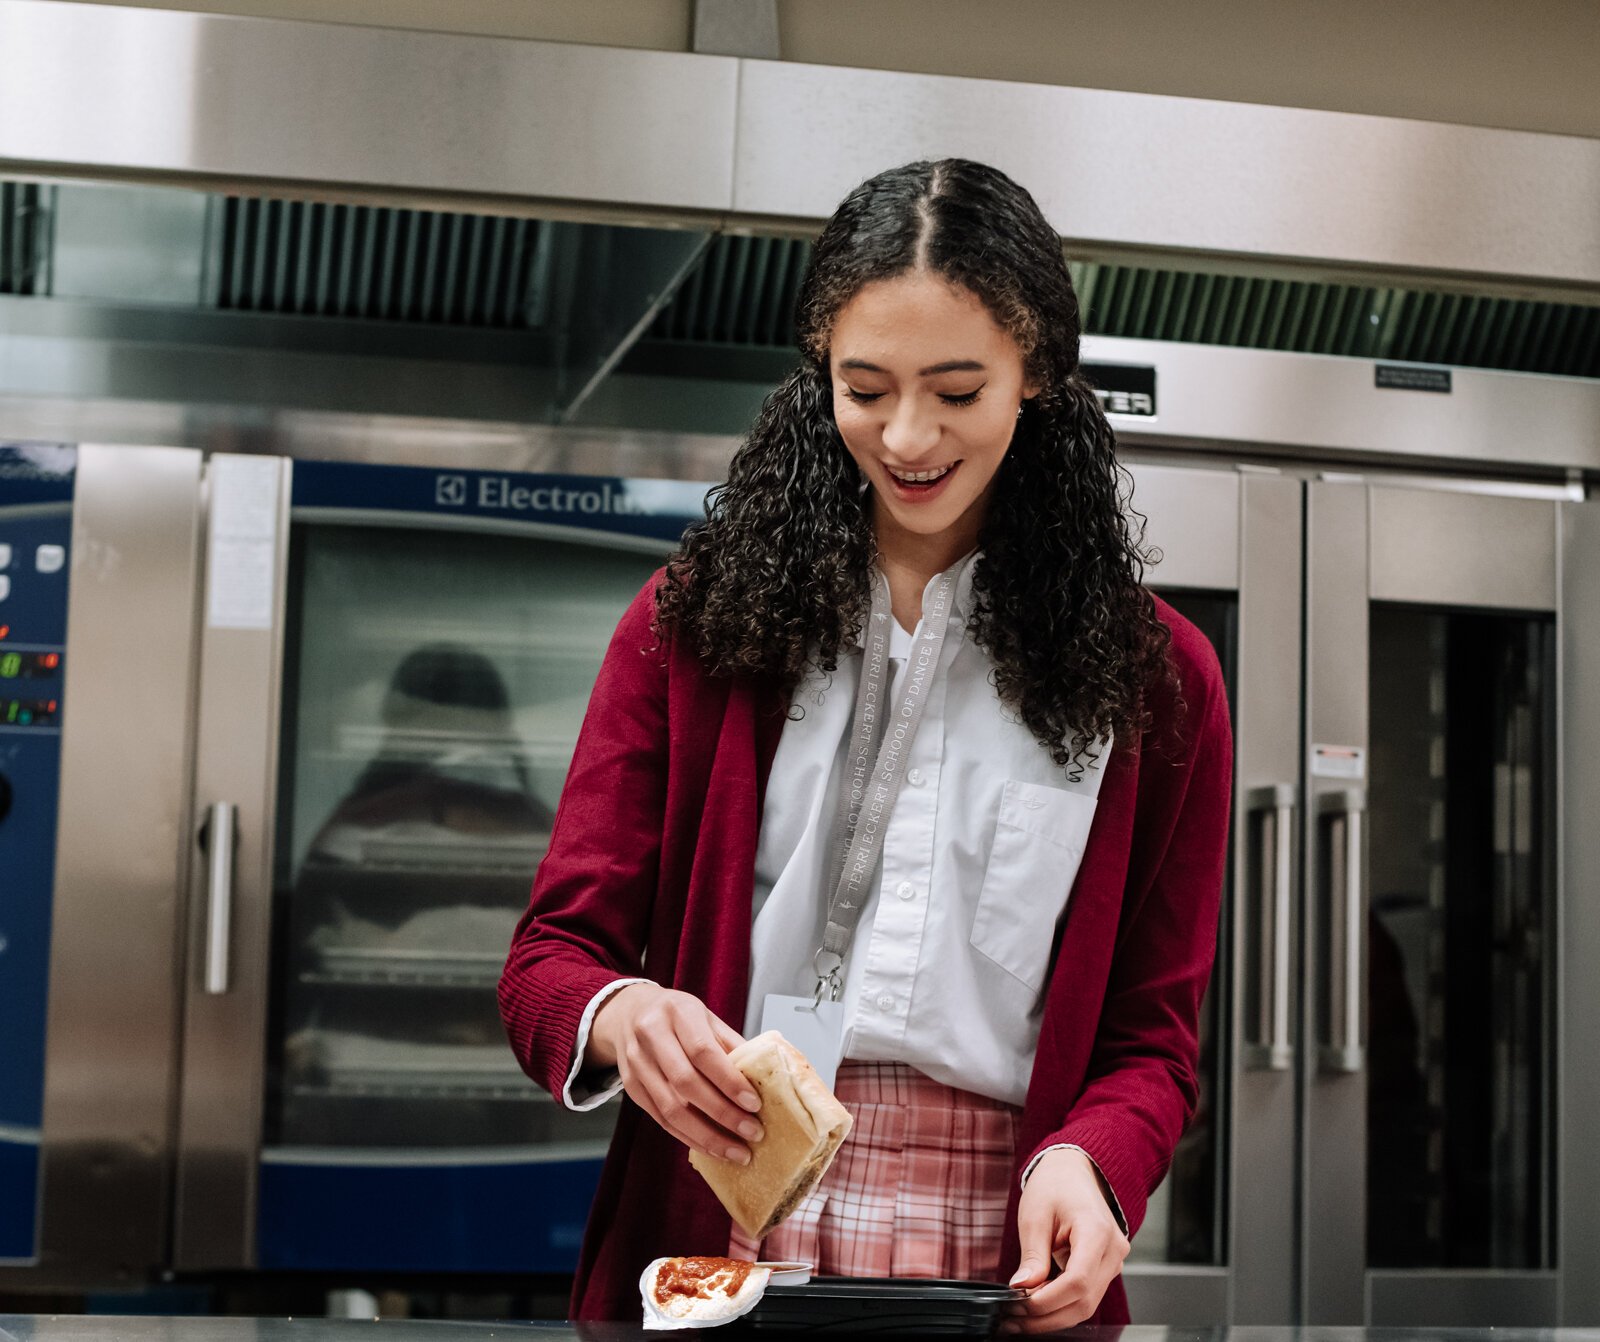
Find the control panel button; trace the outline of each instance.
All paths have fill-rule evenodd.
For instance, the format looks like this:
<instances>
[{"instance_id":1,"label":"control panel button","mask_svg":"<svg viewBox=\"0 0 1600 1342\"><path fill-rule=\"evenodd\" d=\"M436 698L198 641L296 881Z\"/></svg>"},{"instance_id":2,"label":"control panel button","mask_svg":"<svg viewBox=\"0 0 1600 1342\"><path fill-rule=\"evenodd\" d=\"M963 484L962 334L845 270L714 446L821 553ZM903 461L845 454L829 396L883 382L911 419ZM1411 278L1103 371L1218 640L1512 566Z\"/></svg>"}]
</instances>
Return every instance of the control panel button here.
<instances>
[{"instance_id":1,"label":"control panel button","mask_svg":"<svg viewBox=\"0 0 1600 1342\"><path fill-rule=\"evenodd\" d=\"M53 544L45 544L39 546L36 552L36 567L38 572L45 574L52 574L61 570L65 563L66 554L64 546Z\"/></svg>"},{"instance_id":2,"label":"control panel button","mask_svg":"<svg viewBox=\"0 0 1600 1342\"><path fill-rule=\"evenodd\" d=\"M10 544L4 543L0 543L0 569L4 569L10 566L12 559L12 548Z\"/></svg>"},{"instance_id":3,"label":"control panel button","mask_svg":"<svg viewBox=\"0 0 1600 1342\"><path fill-rule=\"evenodd\" d=\"M11 589L11 579L7 576L0 573L0 601L4 601L9 597Z\"/></svg>"}]
</instances>

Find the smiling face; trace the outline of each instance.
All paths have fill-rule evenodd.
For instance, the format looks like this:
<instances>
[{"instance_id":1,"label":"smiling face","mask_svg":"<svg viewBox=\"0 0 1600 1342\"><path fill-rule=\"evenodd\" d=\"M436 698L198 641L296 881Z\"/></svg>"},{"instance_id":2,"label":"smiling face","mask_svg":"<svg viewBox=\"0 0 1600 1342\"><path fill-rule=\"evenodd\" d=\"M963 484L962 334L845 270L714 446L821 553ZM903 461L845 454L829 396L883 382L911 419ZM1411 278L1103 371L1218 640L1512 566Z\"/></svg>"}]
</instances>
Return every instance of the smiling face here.
<instances>
[{"instance_id":1,"label":"smiling face","mask_svg":"<svg viewBox=\"0 0 1600 1342\"><path fill-rule=\"evenodd\" d=\"M865 285L836 315L828 348L835 418L844 443L875 492L874 517L881 549L899 533L916 543L947 542L952 560L976 545L997 470L1010 446L1021 401L1038 393L1025 374L1023 352L973 292L925 270L916 269Z\"/></svg>"}]
</instances>

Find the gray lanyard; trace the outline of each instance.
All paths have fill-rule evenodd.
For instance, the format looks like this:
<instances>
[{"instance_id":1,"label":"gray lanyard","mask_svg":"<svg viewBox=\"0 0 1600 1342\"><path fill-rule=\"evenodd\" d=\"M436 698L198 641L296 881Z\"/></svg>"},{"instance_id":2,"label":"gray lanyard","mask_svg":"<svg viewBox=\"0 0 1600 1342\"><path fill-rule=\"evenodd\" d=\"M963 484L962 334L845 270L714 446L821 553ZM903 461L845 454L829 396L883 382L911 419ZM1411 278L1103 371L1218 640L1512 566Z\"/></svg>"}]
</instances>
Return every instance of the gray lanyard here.
<instances>
[{"instance_id":1,"label":"gray lanyard","mask_svg":"<svg viewBox=\"0 0 1600 1342\"><path fill-rule=\"evenodd\" d=\"M904 691L885 729L880 709L887 690L889 597L887 579L875 574L849 758L849 784L842 792L834 832L834 850L845 849L836 890L829 908L822 945L814 957L819 1003L824 995L837 1002L842 988L841 971L867 895L867 881L878 865L883 830L904 779L903 765L919 728L947 628L958 565L940 575L930 596L925 594L921 630L906 669Z\"/></svg>"}]
</instances>

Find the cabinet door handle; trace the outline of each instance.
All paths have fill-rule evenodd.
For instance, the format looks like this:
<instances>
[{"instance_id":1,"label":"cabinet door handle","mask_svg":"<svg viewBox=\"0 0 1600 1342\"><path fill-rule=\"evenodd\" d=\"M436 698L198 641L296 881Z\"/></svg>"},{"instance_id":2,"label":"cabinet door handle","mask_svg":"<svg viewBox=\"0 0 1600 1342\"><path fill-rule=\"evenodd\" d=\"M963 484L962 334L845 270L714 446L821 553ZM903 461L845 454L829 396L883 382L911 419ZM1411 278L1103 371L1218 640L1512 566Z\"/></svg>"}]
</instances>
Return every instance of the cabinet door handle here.
<instances>
[{"instance_id":1,"label":"cabinet door handle","mask_svg":"<svg viewBox=\"0 0 1600 1342\"><path fill-rule=\"evenodd\" d=\"M1327 887L1327 917L1324 930L1324 1005L1318 1062L1324 1072L1357 1073L1364 1067L1363 1027L1363 955L1365 940L1365 915L1362 884L1363 829L1366 795L1363 789L1345 789L1320 795L1317 805L1319 841L1326 846L1321 856Z\"/></svg>"},{"instance_id":2,"label":"cabinet door handle","mask_svg":"<svg viewBox=\"0 0 1600 1342\"><path fill-rule=\"evenodd\" d=\"M1292 785L1282 783L1251 788L1246 795L1249 875L1246 915L1250 981L1247 986L1247 1030L1243 1062L1251 1070L1284 1071L1292 1066L1294 1052L1291 1031L1291 919L1293 884L1292 858L1296 792Z\"/></svg>"},{"instance_id":3,"label":"cabinet door handle","mask_svg":"<svg viewBox=\"0 0 1600 1342\"><path fill-rule=\"evenodd\" d=\"M204 990L211 995L225 994L229 987L232 898L237 811L236 804L229 802L215 802L209 809L204 835L208 853L208 883Z\"/></svg>"}]
</instances>

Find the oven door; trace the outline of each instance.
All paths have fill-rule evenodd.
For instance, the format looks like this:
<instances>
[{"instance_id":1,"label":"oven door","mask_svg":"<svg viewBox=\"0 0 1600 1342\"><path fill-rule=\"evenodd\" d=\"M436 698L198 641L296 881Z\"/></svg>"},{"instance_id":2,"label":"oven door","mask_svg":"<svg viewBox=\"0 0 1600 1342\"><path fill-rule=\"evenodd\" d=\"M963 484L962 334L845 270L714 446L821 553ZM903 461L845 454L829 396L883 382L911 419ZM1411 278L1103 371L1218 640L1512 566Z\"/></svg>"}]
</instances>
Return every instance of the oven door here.
<instances>
[{"instance_id":1,"label":"oven door","mask_svg":"<svg viewBox=\"0 0 1600 1342\"><path fill-rule=\"evenodd\" d=\"M1134 1319L1175 1324L1282 1323L1292 1318L1295 1071L1294 937L1299 883L1295 864L1299 786L1302 482L1270 470L1134 465L1133 509L1147 518L1146 540L1162 553L1146 579L1152 588L1211 639L1226 677L1235 735L1234 819L1216 966L1201 1013L1201 1100L1165 1180L1153 1197L1124 1272Z\"/></svg>"},{"instance_id":2,"label":"oven door","mask_svg":"<svg viewBox=\"0 0 1600 1342\"><path fill-rule=\"evenodd\" d=\"M1571 958L1600 922L1594 900L1564 898L1561 876L1561 661L1579 656L1592 610L1563 600L1562 516L1586 521L1589 507L1506 485L1396 488L1349 477L1309 485L1306 806L1302 821L1305 977L1302 985L1303 1321L1310 1324L1551 1326L1584 1317L1562 1314L1566 1277L1555 1233L1562 1217L1593 1201L1578 1176L1593 1165L1582 1140L1558 1150L1563 1087L1594 1065L1583 1055L1588 1014L1557 1023L1563 985L1592 979L1592 967ZM1566 1244L1582 1255L1593 1234Z\"/></svg>"},{"instance_id":3,"label":"oven door","mask_svg":"<svg viewBox=\"0 0 1600 1342\"><path fill-rule=\"evenodd\" d=\"M202 655L194 885L176 1240L178 1266L371 1271L570 1272L616 1109L571 1114L522 1076L499 1025L495 983L547 839L593 679L618 618L702 506L706 486L688 482L218 457L210 461L210 570Z\"/></svg>"}]
</instances>

